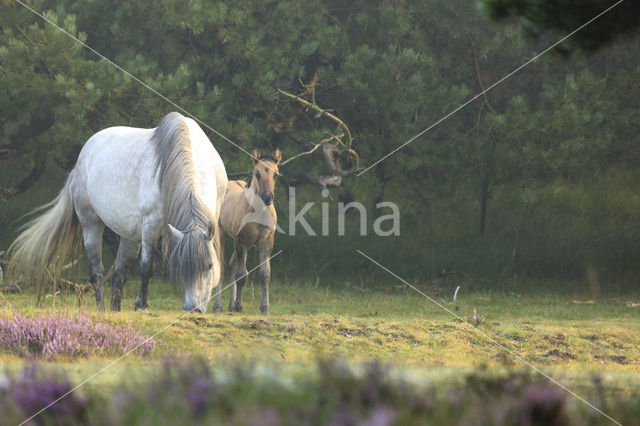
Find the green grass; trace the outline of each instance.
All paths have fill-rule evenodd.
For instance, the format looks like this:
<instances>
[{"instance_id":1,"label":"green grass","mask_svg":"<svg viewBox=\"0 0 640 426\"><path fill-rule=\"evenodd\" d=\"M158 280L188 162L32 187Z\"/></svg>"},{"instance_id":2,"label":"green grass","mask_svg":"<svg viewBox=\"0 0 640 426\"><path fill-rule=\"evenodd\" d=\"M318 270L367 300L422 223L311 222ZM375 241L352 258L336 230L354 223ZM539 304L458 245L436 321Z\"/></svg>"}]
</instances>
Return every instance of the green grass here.
<instances>
[{"instance_id":1,"label":"green grass","mask_svg":"<svg viewBox=\"0 0 640 426\"><path fill-rule=\"evenodd\" d=\"M93 295L88 293L79 298L77 294L64 292L56 296L48 295L39 306L32 292L3 295L0 299L0 315L9 316L16 311L29 314L55 309L73 313L81 310L116 323L131 323L149 335L162 330L158 337L162 342L147 359L129 356L123 363L153 362L171 354L184 353L218 359L237 359L298 365L311 363L319 357L338 356L358 362L375 359L405 368L507 368L523 366L520 362L481 334L485 333L515 353L543 369L621 373L638 373L640 358L640 308L626 306L625 301L640 301L638 295L628 294L621 299L602 295L591 304L572 303L582 298L575 294L510 292L496 290L467 292L461 290L457 301L452 301L450 296L438 296L438 302L459 316L471 318L474 308L486 317L486 322L475 327L463 323L430 301L410 290L401 287L388 290L339 289L272 283L270 317L259 314L260 290L249 285L245 289L245 313L183 314L182 297L166 282L155 280L151 285L149 310L136 312L132 310L138 282L130 281L126 287L122 313L98 312L93 305ZM17 356L5 352L0 358L5 363L21 362ZM80 361L88 366L108 360L89 359Z\"/></svg>"}]
</instances>

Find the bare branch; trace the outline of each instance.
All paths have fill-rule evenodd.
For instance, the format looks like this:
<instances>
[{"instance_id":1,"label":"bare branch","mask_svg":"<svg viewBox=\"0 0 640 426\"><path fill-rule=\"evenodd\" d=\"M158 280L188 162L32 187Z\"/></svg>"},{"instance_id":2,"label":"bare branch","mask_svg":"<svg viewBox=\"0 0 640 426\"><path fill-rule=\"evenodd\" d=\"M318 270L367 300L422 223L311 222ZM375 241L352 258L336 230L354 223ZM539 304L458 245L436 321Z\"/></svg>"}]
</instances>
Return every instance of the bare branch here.
<instances>
[{"instance_id":1,"label":"bare branch","mask_svg":"<svg viewBox=\"0 0 640 426\"><path fill-rule=\"evenodd\" d=\"M282 162L280 165L283 166L295 159L305 155L309 155L316 151L316 150L322 146L322 142L314 145L314 146L311 150L297 154Z\"/></svg>"},{"instance_id":2,"label":"bare branch","mask_svg":"<svg viewBox=\"0 0 640 426\"><path fill-rule=\"evenodd\" d=\"M45 156L40 155L36 155L36 161L32 161L32 168L30 172L23 180L13 187L0 189L0 201L7 201L15 196L24 192L33 186L43 174L46 168L46 163Z\"/></svg>"},{"instance_id":3,"label":"bare branch","mask_svg":"<svg viewBox=\"0 0 640 426\"><path fill-rule=\"evenodd\" d=\"M323 145L323 155L325 162L332 172L342 176L347 176L355 173L358 167L358 163L359 159L357 154L354 150L350 149L344 152L341 151L331 144L326 142ZM351 162L351 166L348 170L344 170L340 164L340 160L346 157L346 161Z\"/></svg>"},{"instance_id":4,"label":"bare branch","mask_svg":"<svg viewBox=\"0 0 640 426\"><path fill-rule=\"evenodd\" d=\"M227 173L227 175L229 178L234 177L238 177L249 176L253 171L249 170L251 171L237 172L231 173Z\"/></svg>"},{"instance_id":5,"label":"bare branch","mask_svg":"<svg viewBox=\"0 0 640 426\"><path fill-rule=\"evenodd\" d=\"M350 150L352 142L352 137L351 133L349 129L344 122L337 117L326 110L320 107L316 104L308 101L300 96L294 95L285 91L281 89L277 89L279 93L280 93L312 109L318 113L319 117L325 116L329 118L339 124L344 130L347 136L347 141L346 148ZM343 143L341 140L340 142L342 145Z\"/></svg>"},{"instance_id":6,"label":"bare branch","mask_svg":"<svg viewBox=\"0 0 640 426\"><path fill-rule=\"evenodd\" d=\"M322 189L326 189L328 187L339 187L342 182L342 177L337 175L331 175L327 176L309 176L309 180L313 183L320 186Z\"/></svg>"},{"instance_id":7,"label":"bare branch","mask_svg":"<svg viewBox=\"0 0 640 426\"><path fill-rule=\"evenodd\" d=\"M0 148L0 160L9 160L14 158L18 156L19 154L18 150L6 148L2 148L1 150Z\"/></svg>"},{"instance_id":8,"label":"bare branch","mask_svg":"<svg viewBox=\"0 0 640 426\"><path fill-rule=\"evenodd\" d=\"M81 256L79 256L79 257L72 261L61 267L61 270L66 270L70 269L76 265L80 260Z\"/></svg>"},{"instance_id":9,"label":"bare branch","mask_svg":"<svg viewBox=\"0 0 640 426\"><path fill-rule=\"evenodd\" d=\"M19 282L11 282L11 283L4 285L0 286L0 293L20 293L22 292L22 288L20 287Z\"/></svg>"}]
</instances>

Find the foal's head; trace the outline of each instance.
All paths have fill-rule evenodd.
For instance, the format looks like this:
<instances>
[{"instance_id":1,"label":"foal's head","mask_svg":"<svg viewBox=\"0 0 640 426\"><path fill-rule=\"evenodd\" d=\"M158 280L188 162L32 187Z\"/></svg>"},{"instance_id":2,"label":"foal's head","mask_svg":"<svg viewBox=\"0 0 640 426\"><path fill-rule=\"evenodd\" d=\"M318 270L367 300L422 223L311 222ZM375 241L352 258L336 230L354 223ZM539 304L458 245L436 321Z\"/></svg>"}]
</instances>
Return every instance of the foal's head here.
<instances>
[{"instance_id":1,"label":"foal's head","mask_svg":"<svg viewBox=\"0 0 640 426\"><path fill-rule=\"evenodd\" d=\"M271 154L262 154L255 149L251 152L254 160L254 171L250 185L258 196L260 196L264 203L268 206L272 204L274 197L274 189L276 176L278 173L278 166L281 160L281 152L278 148Z\"/></svg>"}]
</instances>

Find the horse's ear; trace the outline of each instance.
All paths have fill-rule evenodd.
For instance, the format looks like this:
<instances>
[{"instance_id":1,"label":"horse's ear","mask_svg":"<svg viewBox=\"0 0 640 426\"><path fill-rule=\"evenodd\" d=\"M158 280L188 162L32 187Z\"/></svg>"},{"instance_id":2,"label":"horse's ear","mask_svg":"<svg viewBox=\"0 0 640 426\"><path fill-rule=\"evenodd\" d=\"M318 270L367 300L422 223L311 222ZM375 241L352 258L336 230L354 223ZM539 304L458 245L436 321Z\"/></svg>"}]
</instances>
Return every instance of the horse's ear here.
<instances>
[{"instance_id":1,"label":"horse's ear","mask_svg":"<svg viewBox=\"0 0 640 426\"><path fill-rule=\"evenodd\" d=\"M251 153L251 154L253 158L254 164L258 164L256 163L258 162L260 157L260 153L257 149L253 149Z\"/></svg>"},{"instance_id":2,"label":"horse's ear","mask_svg":"<svg viewBox=\"0 0 640 426\"><path fill-rule=\"evenodd\" d=\"M275 148L277 149L273 152L273 159L275 160L275 164L278 165L280 162L282 158L282 154L280 149L279 148Z\"/></svg>"},{"instance_id":3,"label":"horse's ear","mask_svg":"<svg viewBox=\"0 0 640 426\"><path fill-rule=\"evenodd\" d=\"M208 225L206 235L207 240L211 240L214 238L215 234L215 229L212 222L211 221Z\"/></svg>"},{"instance_id":4,"label":"horse's ear","mask_svg":"<svg viewBox=\"0 0 640 426\"><path fill-rule=\"evenodd\" d=\"M171 235L173 245L177 244L181 241L184 236L184 234L170 224L167 225Z\"/></svg>"}]
</instances>

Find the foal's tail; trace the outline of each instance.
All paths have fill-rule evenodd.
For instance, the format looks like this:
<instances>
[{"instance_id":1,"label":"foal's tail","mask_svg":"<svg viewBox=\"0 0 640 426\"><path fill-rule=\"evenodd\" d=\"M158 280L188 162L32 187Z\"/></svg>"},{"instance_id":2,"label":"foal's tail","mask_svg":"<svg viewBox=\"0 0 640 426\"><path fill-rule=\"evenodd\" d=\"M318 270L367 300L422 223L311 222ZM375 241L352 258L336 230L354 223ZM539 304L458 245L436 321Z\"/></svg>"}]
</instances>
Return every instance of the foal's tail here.
<instances>
[{"instance_id":1,"label":"foal's tail","mask_svg":"<svg viewBox=\"0 0 640 426\"><path fill-rule=\"evenodd\" d=\"M52 265L54 272L59 271L66 260L69 254L81 237L81 228L74 209L72 189L75 174L72 170L60 194L51 202L35 209L32 213L43 210L47 210L23 226L20 234L9 248L10 259L8 271L13 274L23 274L38 279L44 278L45 270Z\"/></svg>"}]
</instances>

